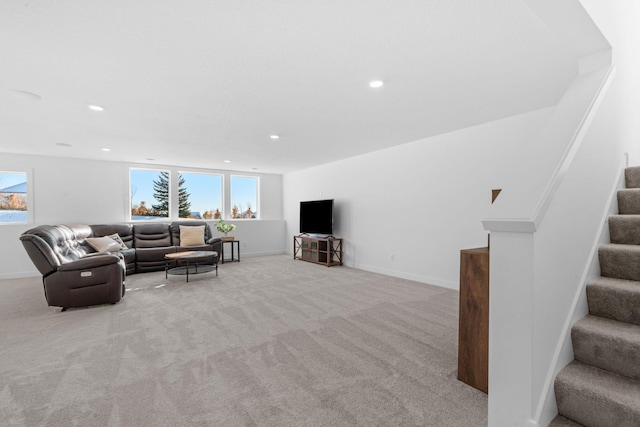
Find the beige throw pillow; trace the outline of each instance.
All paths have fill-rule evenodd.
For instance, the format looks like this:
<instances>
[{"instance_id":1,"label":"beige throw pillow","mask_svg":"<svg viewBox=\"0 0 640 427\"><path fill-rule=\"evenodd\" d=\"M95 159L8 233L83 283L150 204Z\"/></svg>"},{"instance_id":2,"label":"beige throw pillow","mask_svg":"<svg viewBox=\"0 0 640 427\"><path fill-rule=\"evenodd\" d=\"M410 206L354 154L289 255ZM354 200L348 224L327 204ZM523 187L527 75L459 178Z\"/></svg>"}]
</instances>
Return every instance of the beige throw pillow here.
<instances>
[{"instance_id":1,"label":"beige throw pillow","mask_svg":"<svg viewBox=\"0 0 640 427\"><path fill-rule=\"evenodd\" d=\"M121 238L118 233L114 233L114 234L106 236L107 237L109 237L115 241L120 245L120 249L124 250L128 249L128 248Z\"/></svg>"},{"instance_id":2,"label":"beige throw pillow","mask_svg":"<svg viewBox=\"0 0 640 427\"><path fill-rule=\"evenodd\" d=\"M196 246L205 244L204 239L204 225L200 226L184 226L180 225L180 246Z\"/></svg>"},{"instance_id":3,"label":"beige throw pillow","mask_svg":"<svg viewBox=\"0 0 640 427\"><path fill-rule=\"evenodd\" d=\"M98 252L104 252L117 251L121 249L120 244L110 237L106 236L104 237L100 237L86 238L85 241L88 244Z\"/></svg>"}]
</instances>

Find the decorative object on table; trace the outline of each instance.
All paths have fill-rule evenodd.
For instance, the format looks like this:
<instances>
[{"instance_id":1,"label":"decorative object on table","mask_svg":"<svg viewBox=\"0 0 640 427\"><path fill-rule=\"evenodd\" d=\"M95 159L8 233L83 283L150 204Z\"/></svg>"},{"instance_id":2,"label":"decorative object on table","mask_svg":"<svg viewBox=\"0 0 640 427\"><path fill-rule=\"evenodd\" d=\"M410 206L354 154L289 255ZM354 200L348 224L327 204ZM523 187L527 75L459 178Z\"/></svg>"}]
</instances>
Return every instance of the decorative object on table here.
<instances>
[{"instance_id":1,"label":"decorative object on table","mask_svg":"<svg viewBox=\"0 0 640 427\"><path fill-rule=\"evenodd\" d=\"M233 224L227 224L224 220L220 219L217 224L217 230L220 232L224 233L224 235L221 239L224 241L233 241L235 237L227 235L229 232L235 230L237 225Z\"/></svg>"}]
</instances>

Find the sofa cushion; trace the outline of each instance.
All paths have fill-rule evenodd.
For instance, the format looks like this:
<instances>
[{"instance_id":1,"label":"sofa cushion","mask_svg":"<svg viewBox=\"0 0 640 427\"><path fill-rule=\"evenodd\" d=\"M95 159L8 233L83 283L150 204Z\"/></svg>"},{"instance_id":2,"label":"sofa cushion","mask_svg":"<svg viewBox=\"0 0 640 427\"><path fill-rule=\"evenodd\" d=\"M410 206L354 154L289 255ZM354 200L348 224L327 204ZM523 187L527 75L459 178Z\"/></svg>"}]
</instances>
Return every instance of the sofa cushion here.
<instances>
[{"instance_id":1,"label":"sofa cushion","mask_svg":"<svg viewBox=\"0 0 640 427\"><path fill-rule=\"evenodd\" d=\"M195 246L204 245L205 242L204 237L204 231L205 227L204 225L198 226L186 226L180 225L180 246Z\"/></svg>"},{"instance_id":2,"label":"sofa cushion","mask_svg":"<svg viewBox=\"0 0 640 427\"><path fill-rule=\"evenodd\" d=\"M153 262L160 262L164 263L165 260L164 255L168 253L172 253L176 252L176 247L172 246L167 247L147 248L136 248L136 263Z\"/></svg>"},{"instance_id":3,"label":"sofa cushion","mask_svg":"<svg viewBox=\"0 0 640 427\"><path fill-rule=\"evenodd\" d=\"M204 226L204 243L206 244L212 237L211 227L209 225L206 221L190 219L184 220L179 220L171 222L170 227L170 233L171 231L173 245L178 246L186 246L181 242L180 229L181 226Z\"/></svg>"},{"instance_id":4,"label":"sofa cushion","mask_svg":"<svg viewBox=\"0 0 640 427\"><path fill-rule=\"evenodd\" d=\"M103 237L89 237L85 239L86 243L93 248L98 252L105 252L118 251L122 249L121 244L109 236Z\"/></svg>"},{"instance_id":5,"label":"sofa cushion","mask_svg":"<svg viewBox=\"0 0 640 427\"><path fill-rule=\"evenodd\" d=\"M30 257L41 274L46 275L56 270L61 264L60 257L52 248L58 244L58 236L59 234L54 226L46 225L41 225L24 232L20 237L24 247Z\"/></svg>"},{"instance_id":6,"label":"sofa cushion","mask_svg":"<svg viewBox=\"0 0 640 427\"><path fill-rule=\"evenodd\" d=\"M124 259L126 270L127 275L135 273L136 250L132 248L127 249L119 251L119 253Z\"/></svg>"},{"instance_id":7,"label":"sofa cushion","mask_svg":"<svg viewBox=\"0 0 640 427\"><path fill-rule=\"evenodd\" d=\"M125 245L125 244L121 238L118 234L119 233L116 233L105 236L108 237L112 239L119 244L120 248L120 250L125 250L129 248Z\"/></svg>"},{"instance_id":8,"label":"sofa cushion","mask_svg":"<svg viewBox=\"0 0 640 427\"><path fill-rule=\"evenodd\" d=\"M93 237L109 236L117 233L124 243L128 248L133 248L133 228L132 224L100 224L98 225L92 225L90 226L93 232Z\"/></svg>"},{"instance_id":9,"label":"sofa cushion","mask_svg":"<svg viewBox=\"0 0 640 427\"><path fill-rule=\"evenodd\" d=\"M53 250L60 260L60 264L67 262L78 260L86 255L86 251L79 243L76 239L74 231L69 226L63 225L55 225L50 231L55 236L56 242L52 247Z\"/></svg>"},{"instance_id":10,"label":"sofa cushion","mask_svg":"<svg viewBox=\"0 0 640 427\"><path fill-rule=\"evenodd\" d=\"M146 248L135 248L136 264L135 268L137 273L163 270L167 267L175 267L175 261L165 259L165 254L176 252L176 246L168 246L170 247Z\"/></svg>"},{"instance_id":11,"label":"sofa cushion","mask_svg":"<svg viewBox=\"0 0 640 427\"><path fill-rule=\"evenodd\" d=\"M61 231L66 236L64 244L66 248L65 262L82 258L88 253L94 251L85 244L85 239L92 236L91 228L86 225L58 225L54 226Z\"/></svg>"},{"instance_id":12,"label":"sofa cushion","mask_svg":"<svg viewBox=\"0 0 640 427\"><path fill-rule=\"evenodd\" d=\"M213 245L207 244L203 244L205 245L189 246L182 246L176 247L176 252L200 251L215 251Z\"/></svg>"},{"instance_id":13,"label":"sofa cushion","mask_svg":"<svg viewBox=\"0 0 640 427\"><path fill-rule=\"evenodd\" d=\"M134 246L136 249L143 248L152 248L172 246L171 236L169 230L169 225L165 223L144 223L142 224L134 224L133 228L134 242Z\"/></svg>"}]
</instances>

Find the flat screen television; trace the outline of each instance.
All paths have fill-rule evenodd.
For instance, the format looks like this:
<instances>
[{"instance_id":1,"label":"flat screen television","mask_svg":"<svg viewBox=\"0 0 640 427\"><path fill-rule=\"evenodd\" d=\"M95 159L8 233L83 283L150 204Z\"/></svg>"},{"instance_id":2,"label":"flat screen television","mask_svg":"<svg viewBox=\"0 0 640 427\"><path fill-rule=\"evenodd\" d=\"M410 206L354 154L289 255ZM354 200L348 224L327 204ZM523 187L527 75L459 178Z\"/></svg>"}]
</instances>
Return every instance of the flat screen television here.
<instances>
[{"instance_id":1,"label":"flat screen television","mask_svg":"<svg viewBox=\"0 0 640 427\"><path fill-rule=\"evenodd\" d=\"M326 200L304 201L300 202L300 233L331 235L333 234L333 199Z\"/></svg>"}]
</instances>

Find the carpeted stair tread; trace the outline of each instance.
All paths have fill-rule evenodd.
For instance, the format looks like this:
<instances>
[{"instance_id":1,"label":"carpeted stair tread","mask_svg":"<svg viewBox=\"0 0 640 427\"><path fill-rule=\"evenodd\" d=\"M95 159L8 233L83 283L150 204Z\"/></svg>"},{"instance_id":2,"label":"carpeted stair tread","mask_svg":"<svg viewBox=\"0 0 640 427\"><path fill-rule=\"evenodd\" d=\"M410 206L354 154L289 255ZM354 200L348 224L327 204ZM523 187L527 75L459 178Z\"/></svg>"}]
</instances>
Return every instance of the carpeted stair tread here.
<instances>
[{"instance_id":1,"label":"carpeted stair tread","mask_svg":"<svg viewBox=\"0 0 640 427\"><path fill-rule=\"evenodd\" d=\"M570 331L575 360L559 372L553 385L559 414L549 425L553 427L592 426L640 427L640 167L625 168L625 189L617 190L618 214L608 218L610 243L601 245L598 249L601 276L586 286L589 315L575 323Z\"/></svg>"},{"instance_id":2,"label":"carpeted stair tread","mask_svg":"<svg viewBox=\"0 0 640 427\"><path fill-rule=\"evenodd\" d=\"M617 191L618 208L619 214L625 215L630 214L640 214L640 188L627 188L625 189L621 189Z\"/></svg>"},{"instance_id":3,"label":"carpeted stair tread","mask_svg":"<svg viewBox=\"0 0 640 427\"><path fill-rule=\"evenodd\" d=\"M559 413L563 416L588 427L593 426L640 426L640 382L591 366L582 363L578 361L574 361L560 371L556 378L554 386Z\"/></svg>"},{"instance_id":4,"label":"carpeted stair tread","mask_svg":"<svg viewBox=\"0 0 640 427\"><path fill-rule=\"evenodd\" d=\"M634 167L629 167L625 169L625 184L626 188L640 188L640 166L636 166Z\"/></svg>"},{"instance_id":5,"label":"carpeted stair tread","mask_svg":"<svg viewBox=\"0 0 640 427\"><path fill-rule=\"evenodd\" d=\"M596 316L603 317L619 321L640 325L640 282L627 280L604 277L599 277L588 285L586 289L589 309L589 313Z\"/></svg>"},{"instance_id":6,"label":"carpeted stair tread","mask_svg":"<svg viewBox=\"0 0 640 427\"><path fill-rule=\"evenodd\" d=\"M579 424L562 416L563 415L557 415L551 422L548 426L549 427L585 427L581 424Z\"/></svg>"},{"instance_id":7,"label":"carpeted stair tread","mask_svg":"<svg viewBox=\"0 0 640 427\"><path fill-rule=\"evenodd\" d=\"M640 245L640 215L614 215L609 217L608 224L609 222L610 239L611 243L618 244L625 244Z\"/></svg>"},{"instance_id":8,"label":"carpeted stair tread","mask_svg":"<svg viewBox=\"0 0 640 427\"><path fill-rule=\"evenodd\" d=\"M636 245L614 244L602 244L599 248L598 252L600 265L601 275L607 277L630 280L640 281L640 246Z\"/></svg>"},{"instance_id":9,"label":"carpeted stair tread","mask_svg":"<svg viewBox=\"0 0 640 427\"><path fill-rule=\"evenodd\" d=\"M596 316L589 315L581 319L572 327L571 334L575 359L587 364L635 379L640 379L640 326L617 321Z\"/></svg>"}]
</instances>

